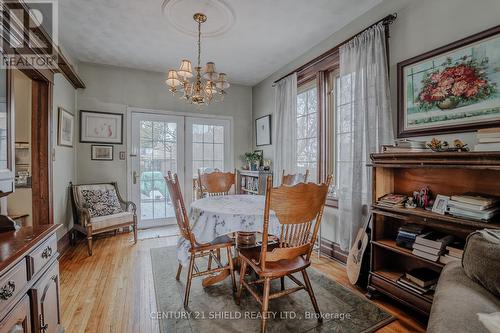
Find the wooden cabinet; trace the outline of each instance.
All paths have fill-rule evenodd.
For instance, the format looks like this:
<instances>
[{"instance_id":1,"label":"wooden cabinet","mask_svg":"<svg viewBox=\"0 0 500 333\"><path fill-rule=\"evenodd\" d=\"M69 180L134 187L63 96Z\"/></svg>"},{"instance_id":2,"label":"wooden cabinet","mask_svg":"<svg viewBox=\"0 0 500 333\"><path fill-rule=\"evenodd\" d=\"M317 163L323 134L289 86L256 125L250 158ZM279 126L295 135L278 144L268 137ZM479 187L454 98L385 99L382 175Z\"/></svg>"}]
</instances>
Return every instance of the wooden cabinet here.
<instances>
[{"instance_id":1,"label":"wooden cabinet","mask_svg":"<svg viewBox=\"0 0 500 333\"><path fill-rule=\"evenodd\" d=\"M59 273L58 264L56 260L47 271L47 273L31 288L30 293L32 304L32 315L34 332L54 333L63 332L60 319L59 299L60 297L59 290Z\"/></svg>"},{"instance_id":2,"label":"wooden cabinet","mask_svg":"<svg viewBox=\"0 0 500 333\"><path fill-rule=\"evenodd\" d=\"M409 194L425 186L429 187L433 195L440 194L448 196L470 192L477 192L500 196L500 153L460 152L462 153L428 153L372 154L373 170L373 195L371 245L371 264L368 287L369 295L376 291L383 293L425 315L429 314L433 299L431 295L421 295L403 287L397 283L400 276L414 268L425 267L440 273L444 265L415 255L408 249L397 246L395 241L399 227L408 223L424 225L429 229L445 232L463 240L473 231L484 228L500 229L500 218L498 217L488 223L435 213L421 208L387 207L376 204L377 199L388 193Z\"/></svg>"},{"instance_id":3,"label":"wooden cabinet","mask_svg":"<svg viewBox=\"0 0 500 333\"><path fill-rule=\"evenodd\" d=\"M0 333L28 333L32 332L31 328L30 317L30 304L28 296L24 296L14 307L11 311L0 323Z\"/></svg>"},{"instance_id":4,"label":"wooden cabinet","mask_svg":"<svg viewBox=\"0 0 500 333\"><path fill-rule=\"evenodd\" d=\"M15 232L0 233L0 333L19 333L23 332L46 333L58 333L64 331L61 325L59 303L60 294L59 285L59 273L57 244L55 232L61 225L44 225L36 227L23 227Z\"/></svg>"}]
</instances>

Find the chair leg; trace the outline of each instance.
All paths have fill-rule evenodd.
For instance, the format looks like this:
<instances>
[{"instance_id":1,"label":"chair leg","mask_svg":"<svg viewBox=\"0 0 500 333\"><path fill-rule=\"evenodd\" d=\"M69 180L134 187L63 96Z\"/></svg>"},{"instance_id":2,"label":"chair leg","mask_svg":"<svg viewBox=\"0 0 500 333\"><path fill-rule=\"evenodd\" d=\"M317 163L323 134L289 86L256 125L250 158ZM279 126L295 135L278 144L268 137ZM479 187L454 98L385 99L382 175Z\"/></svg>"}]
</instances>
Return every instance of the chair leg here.
<instances>
[{"instance_id":1,"label":"chair leg","mask_svg":"<svg viewBox=\"0 0 500 333\"><path fill-rule=\"evenodd\" d=\"M75 230L71 230L70 233L70 244L71 246L75 246L76 244L76 232Z\"/></svg>"},{"instance_id":2,"label":"chair leg","mask_svg":"<svg viewBox=\"0 0 500 333\"><path fill-rule=\"evenodd\" d=\"M236 304L239 305L240 305L241 295L242 295L242 291L244 287L243 283L246 269L247 264L245 260L240 260L240 281L238 290L236 298Z\"/></svg>"},{"instance_id":3,"label":"chair leg","mask_svg":"<svg viewBox=\"0 0 500 333\"><path fill-rule=\"evenodd\" d=\"M261 312L262 316L261 323L261 333L266 333L267 319L268 314L267 314L269 302L270 282L270 278L265 278L262 302Z\"/></svg>"},{"instance_id":4,"label":"chair leg","mask_svg":"<svg viewBox=\"0 0 500 333\"><path fill-rule=\"evenodd\" d=\"M192 279L193 270L194 266L195 256L193 252L191 255L188 273L187 282L185 292L184 303L184 307L186 310L188 309L189 297L190 290Z\"/></svg>"},{"instance_id":5,"label":"chair leg","mask_svg":"<svg viewBox=\"0 0 500 333\"><path fill-rule=\"evenodd\" d=\"M138 243L137 242L138 236L137 221L137 218L134 214L134 223L133 227L134 233L134 244Z\"/></svg>"},{"instance_id":6,"label":"chair leg","mask_svg":"<svg viewBox=\"0 0 500 333\"><path fill-rule=\"evenodd\" d=\"M88 255L91 256L92 256L93 252L92 254L92 250L93 244L92 237L90 234L88 237L87 235L87 239Z\"/></svg>"},{"instance_id":7,"label":"chair leg","mask_svg":"<svg viewBox=\"0 0 500 333\"><path fill-rule=\"evenodd\" d=\"M179 281L181 272L182 270L182 266L179 262L178 267L178 268L176 276L176 280Z\"/></svg>"},{"instance_id":8,"label":"chair leg","mask_svg":"<svg viewBox=\"0 0 500 333\"><path fill-rule=\"evenodd\" d=\"M228 261L230 269L231 278L232 280L233 292L236 292L236 285L234 269L233 260L231 251L230 247L227 247L226 249L227 251Z\"/></svg>"},{"instance_id":9,"label":"chair leg","mask_svg":"<svg viewBox=\"0 0 500 333\"><path fill-rule=\"evenodd\" d=\"M92 240L92 226L89 224L86 229L87 233L87 237L88 255L91 256L92 256L92 245L93 247Z\"/></svg>"},{"instance_id":10,"label":"chair leg","mask_svg":"<svg viewBox=\"0 0 500 333\"><path fill-rule=\"evenodd\" d=\"M302 269L302 274L306 287L306 289L311 299L311 301L315 310L315 311L318 316L318 322L323 322L323 321L319 307L313 291L312 286L307 273L306 269L304 269L303 271Z\"/></svg>"},{"instance_id":11,"label":"chair leg","mask_svg":"<svg viewBox=\"0 0 500 333\"><path fill-rule=\"evenodd\" d=\"M284 276L280 278L281 291L284 291L285 289L285 280Z\"/></svg>"}]
</instances>

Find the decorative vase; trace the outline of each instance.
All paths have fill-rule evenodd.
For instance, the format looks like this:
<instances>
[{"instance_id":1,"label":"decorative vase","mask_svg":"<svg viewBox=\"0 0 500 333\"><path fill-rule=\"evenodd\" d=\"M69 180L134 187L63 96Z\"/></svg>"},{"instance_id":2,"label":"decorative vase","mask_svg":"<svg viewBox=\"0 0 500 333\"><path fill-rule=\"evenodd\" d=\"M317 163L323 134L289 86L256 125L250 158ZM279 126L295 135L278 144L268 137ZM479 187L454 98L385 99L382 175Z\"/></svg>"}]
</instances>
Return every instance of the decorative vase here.
<instances>
[{"instance_id":1,"label":"decorative vase","mask_svg":"<svg viewBox=\"0 0 500 333\"><path fill-rule=\"evenodd\" d=\"M258 167L256 163L251 163L251 171L257 171L258 169Z\"/></svg>"},{"instance_id":2,"label":"decorative vase","mask_svg":"<svg viewBox=\"0 0 500 333\"><path fill-rule=\"evenodd\" d=\"M459 103L459 101L455 99L446 98L446 99L442 101L437 104L438 108L442 110L448 110L456 108Z\"/></svg>"}]
</instances>

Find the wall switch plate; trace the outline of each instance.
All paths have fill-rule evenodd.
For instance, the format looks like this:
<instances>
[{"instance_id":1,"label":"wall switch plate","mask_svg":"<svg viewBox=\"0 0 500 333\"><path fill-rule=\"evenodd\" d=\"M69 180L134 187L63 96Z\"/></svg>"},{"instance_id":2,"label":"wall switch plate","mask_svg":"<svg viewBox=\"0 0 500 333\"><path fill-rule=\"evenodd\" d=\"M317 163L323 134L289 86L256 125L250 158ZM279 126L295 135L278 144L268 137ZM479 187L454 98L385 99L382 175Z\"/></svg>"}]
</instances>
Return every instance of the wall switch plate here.
<instances>
[{"instance_id":1,"label":"wall switch plate","mask_svg":"<svg viewBox=\"0 0 500 333\"><path fill-rule=\"evenodd\" d=\"M126 152L124 151L120 151L119 154L119 159L121 160L125 160L126 158Z\"/></svg>"}]
</instances>

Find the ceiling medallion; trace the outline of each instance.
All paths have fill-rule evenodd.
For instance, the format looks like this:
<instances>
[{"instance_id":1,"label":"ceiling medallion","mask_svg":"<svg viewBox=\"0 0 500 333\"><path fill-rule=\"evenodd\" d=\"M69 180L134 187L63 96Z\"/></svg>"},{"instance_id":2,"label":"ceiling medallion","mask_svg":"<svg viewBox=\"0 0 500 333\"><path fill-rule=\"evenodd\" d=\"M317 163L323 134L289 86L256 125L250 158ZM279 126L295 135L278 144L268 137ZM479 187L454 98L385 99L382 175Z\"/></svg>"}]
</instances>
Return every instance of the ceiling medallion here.
<instances>
[{"instance_id":1,"label":"ceiling medallion","mask_svg":"<svg viewBox=\"0 0 500 333\"><path fill-rule=\"evenodd\" d=\"M202 13L196 13L192 16L198 27L198 52L197 65L194 69L194 74L191 61L184 59L181 62L179 70L170 69L167 76L166 83L173 96L178 92L182 94L181 98L190 103L198 105L208 104L215 100L218 95L222 102L227 90L230 86L227 80L227 75L224 73L217 73L213 62L207 62L204 68L201 67L201 25L206 22L207 16Z\"/></svg>"}]
</instances>

